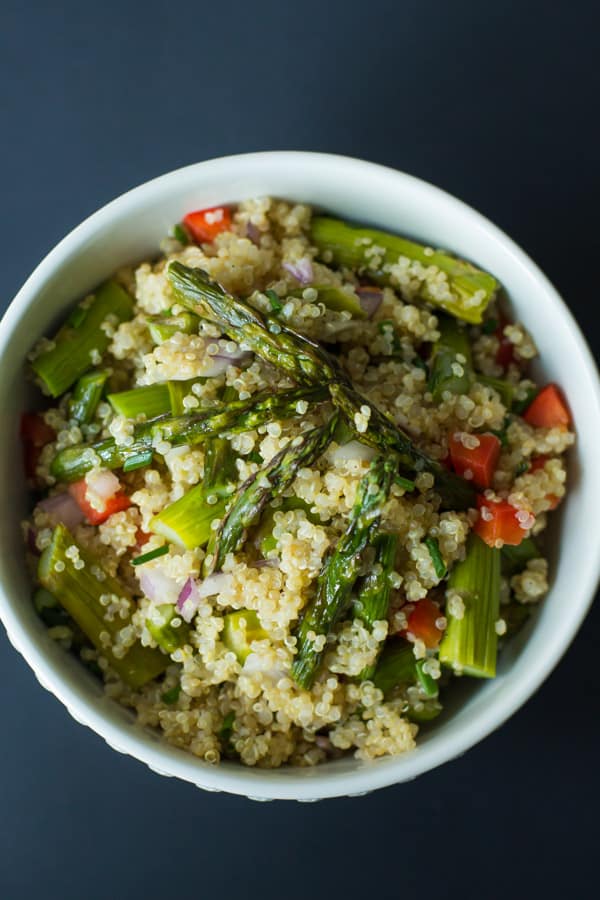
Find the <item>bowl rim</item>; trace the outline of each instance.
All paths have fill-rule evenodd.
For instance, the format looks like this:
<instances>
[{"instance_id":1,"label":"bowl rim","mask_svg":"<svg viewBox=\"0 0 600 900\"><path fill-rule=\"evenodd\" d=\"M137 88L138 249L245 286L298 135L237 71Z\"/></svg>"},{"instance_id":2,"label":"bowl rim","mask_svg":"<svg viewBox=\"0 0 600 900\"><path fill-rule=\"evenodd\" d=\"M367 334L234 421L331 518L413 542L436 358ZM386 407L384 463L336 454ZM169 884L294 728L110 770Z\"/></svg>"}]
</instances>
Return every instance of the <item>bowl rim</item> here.
<instances>
[{"instance_id":1,"label":"bowl rim","mask_svg":"<svg viewBox=\"0 0 600 900\"><path fill-rule=\"evenodd\" d=\"M497 698L456 735L446 736L443 747L432 743L402 755L378 761L376 765L362 764L351 774L329 771L327 765L315 767L310 776L294 774L295 769L263 770L221 766L213 767L185 752L162 742L152 743L139 732L107 719L102 713L101 705L91 706L77 686L56 675L49 656L37 647L11 608L3 583L0 587L0 615L11 643L30 665L42 685L56 696L77 721L88 726L115 749L138 759L160 774L174 776L207 790L231 792L257 799L295 799L301 801L357 795L410 779L459 756L501 725L534 694L565 653L590 607L600 575L600 553L596 553L597 565L586 568L584 583L579 585L579 602L564 630L548 643L545 654L528 673L528 678L514 685L509 697ZM420 191L434 195L450 209L469 216L490 238L502 245L516 267L524 269L538 284L553 305L561 309L564 320L578 346L580 360L594 388L593 400L600 420L600 386L595 361L572 314L552 284L526 253L496 225L463 201L422 179L390 167L343 155L298 151L265 151L254 153L236 154L198 162L171 171L143 183L113 199L73 228L40 262L17 293L0 321L0 359L21 317L54 270L78 252L83 243L116 215L125 217L143 195L157 199L170 191L177 181L224 166L239 167L251 162L344 167L349 177L368 173L407 182ZM596 542L600 552L600 530Z\"/></svg>"}]
</instances>

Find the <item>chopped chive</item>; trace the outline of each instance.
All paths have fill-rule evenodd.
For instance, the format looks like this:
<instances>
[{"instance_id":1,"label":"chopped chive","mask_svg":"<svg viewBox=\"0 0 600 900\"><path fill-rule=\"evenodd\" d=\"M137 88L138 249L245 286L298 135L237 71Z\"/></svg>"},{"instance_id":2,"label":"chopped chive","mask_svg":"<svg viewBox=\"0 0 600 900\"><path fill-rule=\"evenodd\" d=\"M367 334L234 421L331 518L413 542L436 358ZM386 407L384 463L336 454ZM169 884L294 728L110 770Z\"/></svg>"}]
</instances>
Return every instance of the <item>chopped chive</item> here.
<instances>
[{"instance_id":1,"label":"chopped chive","mask_svg":"<svg viewBox=\"0 0 600 900\"><path fill-rule=\"evenodd\" d=\"M132 565L136 566L144 564L168 553L169 549L169 545L165 544L131 560Z\"/></svg>"},{"instance_id":2,"label":"chopped chive","mask_svg":"<svg viewBox=\"0 0 600 900\"><path fill-rule=\"evenodd\" d=\"M422 690L428 698L433 698L437 697L439 692L437 683L430 675L425 672L423 668L425 661L422 659L417 661L415 666L416 672L417 680Z\"/></svg>"},{"instance_id":3,"label":"chopped chive","mask_svg":"<svg viewBox=\"0 0 600 900\"><path fill-rule=\"evenodd\" d=\"M514 400L512 406L512 411L518 415L522 415L537 396L539 392L539 388L535 386L527 389L526 397L521 400Z\"/></svg>"},{"instance_id":4,"label":"chopped chive","mask_svg":"<svg viewBox=\"0 0 600 900\"><path fill-rule=\"evenodd\" d=\"M265 463L259 452L254 450L246 456L249 461L261 466Z\"/></svg>"},{"instance_id":5,"label":"chopped chive","mask_svg":"<svg viewBox=\"0 0 600 900\"><path fill-rule=\"evenodd\" d=\"M171 227L169 236L175 239L180 243L185 246L186 246L190 243L190 239L187 231L182 223L177 223Z\"/></svg>"},{"instance_id":6,"label":"chopped chive","mask_svg":"<svg viewBox=\"0 0 600 900\"><path fill-rule=\"evenodd\" d=\"M489 318L484 321L481 327L482 332L487 335L493 334L498 328L499 324L498 320L495 318Z\"/></svg>"},{"instance_id":7,"label":"chopped chive","mask_svg":"<svg viewBox=\"0 0 600 900\"><path fill-rule=\"evenodd\" d=\"M508 448L508 436L507 434L508 428L512 420L510 416L506 416L504 420L502 428L496 430L488 429L488 433L495 435L500 441L503 449Z\"/></svg>"},{"instance_id":8,"label":"chopped chive","mask_svg":"<svg viewBox=\"0 0 600 900\"><path fill-rule=\"evenodd\" d=\"M283 309L283 305L277 293L272 289L268 289L264 292L270 303L272 311L275 313L279 313Z\"/></svg>"},{"instance_id":9,"label":"chopped chive","mask_svg":"<svg viewBox=\"0 0 600 900\"><path fill-rule=\"evenodd\" d=\"M424 542L429 552L437 578L440 579L444 578L447 573L447 567L440 552L438 540L433 537L427 537Z\"/></svg>"},{"instance_id":10,"label":"chopped chive","mask_svg":"<svg viewBox=\"0 0 600 900\"><path fill-rule=\"evenodd\" d=\"M415 482L409 479L399 475L394 476L394 483L408 492L415 490Z\"/></svg>"},{"instance_id":11,"label":"chopped chive","mask_svg":"<svg viewBox=\"0 0 600 900\"><path fill-rule=\"evenodd\" d=\"M379 332L386 337L391 333L392 335L392 354L398 353L401 350L401 346L397 331L393 320L385 319L376 324Z\"/></svg>"},{"instance_id":12,"label":"chopped chive","mask_svg":"<svg viewBox=\"0 0 600 900\"><path fill-rule=\"evenodd\" d=\"M417 354L412 358L412 364L416 367L422 369L426 373L428 373L428 367L425 361Z\"/></svg>"},{"instance_id":13,"label":"chopped chive","mask_svg":"<svg viewBox=\"0 0 600 900\"><path fill-rule=\"evenodd\" d=\"M153 459L153 449L148 449L128 458L123 464L122 469L125 473L150 465Z\"/></svg>"},{"instance_id":14,"label":"chopped chive","mask_svg":"<svg viewBox=\"0 0 600 900\"><path fill-rule=\"evenodd\" d=\"M219 732L219 737L224 743L228 743L231 737L235 720L235 713L231 710L224 718L221 728Z\"/></svg>"},{"instance_id":15,"label":"chopped chive","mask_svg":"<svg viewBox=\"0 0 600 900\"><path fill-rule=\"evenodd\" d=\"M523 461L519 463L515 470L515 477L518 477L528 471L529 467L529 463L527 461Z\"/></svg>"},{"instance_id":16,"label":"chopped chive","mask_svg":"<svg viewBox=\"0 0 600 900\"><path fill-rule=\"evenodd\" d=\"M181 690L180 684L176 686L162 694L161 698L163 702L169 705L175 704L179 698Z\"/></svg>"}]
</instances>

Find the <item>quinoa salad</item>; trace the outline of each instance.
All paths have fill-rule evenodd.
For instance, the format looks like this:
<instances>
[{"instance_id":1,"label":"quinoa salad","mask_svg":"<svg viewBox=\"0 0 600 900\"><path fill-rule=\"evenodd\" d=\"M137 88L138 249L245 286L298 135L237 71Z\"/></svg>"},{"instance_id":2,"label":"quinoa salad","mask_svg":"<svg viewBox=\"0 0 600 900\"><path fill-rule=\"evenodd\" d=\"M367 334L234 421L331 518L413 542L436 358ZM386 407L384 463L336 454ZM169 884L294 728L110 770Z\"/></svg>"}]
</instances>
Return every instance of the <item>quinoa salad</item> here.
<instances>
[{"instance_id":1,"label":"quinoa salad","mask_svg":"<svg viewBox=\"0 0 600 900\"><path fill-rule=\"evenodd\" d=\"M22 416L21 435L33 510L22 528L35 587L32 603L51 636L101 680L107 695L133 712L139 724L159 731L166 741L212 764L228 758L250 766L315 765L350 753L365 761L414 749L420 730L438 716L457 677L494 678L499 651L549 589L543 530L566 491L565 452L575 441L569 410L559 386L534 382L529 365L537 354L534 338L510 316L510 307L495 277L446 252L277 199L263 198L191 212L164 239L154 258L120 270L74 307L55 334L38 342L27 365L40 391L38 409Z\"/></svg>"}]
</instances>

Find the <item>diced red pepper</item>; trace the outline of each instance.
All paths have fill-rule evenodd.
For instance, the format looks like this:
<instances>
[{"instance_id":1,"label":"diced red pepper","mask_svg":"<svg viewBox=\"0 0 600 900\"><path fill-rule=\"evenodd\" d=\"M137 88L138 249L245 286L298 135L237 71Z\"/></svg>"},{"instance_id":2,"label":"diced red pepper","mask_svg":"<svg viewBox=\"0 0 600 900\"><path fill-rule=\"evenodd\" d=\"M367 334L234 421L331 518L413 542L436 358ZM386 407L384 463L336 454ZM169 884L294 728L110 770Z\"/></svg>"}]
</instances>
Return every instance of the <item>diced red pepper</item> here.
<instances>
[{"instance_id":1,"label":"diced red pepper","mask_svg":"<svg viewBox=\"0 0 600 900\"><path fill-rule=\"evenodd\" d=\"M120 491L103 501L101 509L96 509L89 501L87 497L87 484L84 478L75 482L69 486L69 491L76 501L85 516L88 523L92 525L98 525L104 522L112 515L117 512L125 510L131 506L130 498Z\"/></svg>"},{"instance_id":2,"label":"diced red pepper","mask_svg":"<svg viewBox=\"0 0 600 900\"><path fill-rule=\"evenodd\" d=\"M56 431L48 424L39 413L23 413L21 417L20 433L23 443L23 456L25 472L28 478L34 478L41 453L44 446L56 438Z\"/></svg>"},{"instance_id":3,"label":"diced red pepper","mask_svg":"<svg viewBox=\"0 0 600 900\"><path fill-rule=\"evenodd\" d=\"M501 448L501 442L495 435L487 434L476 435L480 445L474 448L465 447L457 433L450 436L449 443L449 453L454 470L459 475L466 478L479 488L486 488L490 486L499 459Z\"/></svg>"},{"instance_id":4,"label":"diced red pepper","mask_svg":"<svg viewBox=\"0 0 600 900\"><path fill-rule=\"evenodd\" d=\"M537 395L523 414L523 418L532 426L547 428L557 427L568 428L571 423L571 417L566 403L559 388L556 384L547 384Z\"/></svg>"},{"instance_id":5,"label":"diced red pepper","mask_svg":"<svg viewBox=\"0 0 600 900\"><path fill-rule=\"evenodd\" d=\"M405 636L411 634L418 640L422 640L427 648L436 648L444 632L435 624L442 616L439 606L427 597L413 604L409 604L414 608L407 615L407 628L401 633Z\"/></svg>"},{"instance_id":6,"label":"diced red pepper","mask_svg":"<svg viewBox=\"0 0 600 900\"><path fill-rule=\"evenodd\" d=\"M532 473L540 469L544 468L546 462L548 461L549 457L545 455L542 455L535 457L531 460L529 470Z\"/></svg>"},{"instance_id":7,"label":"diced red pepper","mask_svg":"<svg viewBox=\"0 0 600 900\"><path fill-rule=\"evenodd\" d=\"M135 544L136 548L141 549L146 542L150 539L151 535L145 532L139 527L136 532L135 538L136 540Z\"/></svg>"},{"instance_id":8,"label":"diced red pepper","mask_svg":"<svg viewBox=\"0 0 600 900\"><path fill-rule=\"evenodd\" d=\"M187 214L183 220L184 224L191 234L194 240L198 243L211 243L219 233L230 230L232 222L231 215L228 207L217 207L194 211Z\"/></svg>"},{"instance_id":9,"label":"diced red pepper","mask_svg":"<svg viewBox=\"0 0 600 900\"><path fill-rule=\"evenodd\" d=\"M479 517L473 528L474 532L491 547L497 547L506 544L513 546L520 544L527 534L534 521L533 514L529 514L529 519L522 522L517 517L520 511L504 500L496 501L487 499L481 495L476 499L479 511Z\"/></svg>"}]
</instances>

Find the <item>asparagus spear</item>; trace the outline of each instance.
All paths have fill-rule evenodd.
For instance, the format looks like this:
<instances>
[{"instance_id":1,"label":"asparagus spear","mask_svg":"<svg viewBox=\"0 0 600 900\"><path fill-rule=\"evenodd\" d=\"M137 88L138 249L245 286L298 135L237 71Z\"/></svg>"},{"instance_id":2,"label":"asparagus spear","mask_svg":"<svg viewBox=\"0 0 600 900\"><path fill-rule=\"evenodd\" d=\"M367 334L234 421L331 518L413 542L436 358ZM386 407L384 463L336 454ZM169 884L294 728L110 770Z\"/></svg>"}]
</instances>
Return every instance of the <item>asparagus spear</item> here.
<instances>
[{"instance_id":1,"label":"asparagus spear","mask_svg":"<svg viewBox=\"0 0 600 900\"><path fill-rule=\"evenodd\" d=\"M52 348L44 351L32 361L32 367L53 397L58 397L72 386L99 358L108 347L110 340L102 326L108 321L120 322L131 318L133 314L133 300L125 290L116 282L108 281L99 288L89 305L77 307L55 336Z\"/></svg>"},{"instance_id":2,"label":"asparagus spear","mask_svg":"<svg viewBox=\"0 0 600 900\"><path fill-rule=\"evenodd\" d=\"M503 573L511 575L523 571L530 560L540 557L541 553L538 546L533 538L529 537L523 539L520 544L515 546L505 545L501 548L501 568Z\"/></svg>"},{"instance_id":3,"label":"asparagus spear","mask_svg":"<svg viewBox=\"0 0 600 900\"><path fill-rule=\"evenodd\" d=\"M458 619L446 610L448 625L439 649L439 658L441 662L472 676L490 678L496 675L497 635L495 626L499 616L500 579L500 551L490 547L473 532L468 539L466 559L455 564L450 574L448 588L459 593L464 602L464 616Z\"/></svg>"},{"instance_id":4,"label":"asparagus spear","mask_svg":"<svg viewBox=\"0 0 600 900\"><path fill-rule=\"evenodd\" d=\"M389 695L394 688L400 685L414 683L416 679L416 662L412 644L402 639L393 639L387 642L381 655L372 678L374 685L383 692L384 697Z\"/></svg>"},{"instance_id":5,"label":"asparagus spear","mask_svg":"<svg viewBox=\"0 0 600 900\"><path fill-rule=\"evenodd\" d=\"M172 623L173 619L177 617L177 612L173 604L160 604L154 609L152 617L146 618L146 627L161 649L170 654L180 647L184 645L189 638L190 632L189 625L182 621L177 628Z\"/></svg>"},{"instance_id":6,"label":"asparagus spear","mask_svg":"<svg viewBox=\"0 0 600 900\"><path fill-rule=\"evenodd\" d=\"M83 374L76 384L68 405L70 417L81 424L89 424L92 420L101 397L109 373L101 370Z\"/></svg>"},{"instance_id":7,"label":"asparagus spear","mask_svg":"<svg viewBox=\"0 0 600 900\"><path fill-rule=\"evenodd\" d=\"M154 532L162 535L170 541L190 549L200 547L207 543L213 532L211 526L213 521L222 517L225 512L227 501L233 491L238 478L235 460L228 441L222 438L211 438L206 442L205 451L204 477L202 482L192 488L178 500L165 508L151 520L151 527Z\"/></svg>"},{"instance_id":8,"label":"asparagus spear","mask_svg":"<svg viewBox=\"0 0 600 900\"><path fill-rule=\"evenodd\" d=\"M478 373L475 376L475 380L479 383L489 387L497 392L507 410L511 409L513 401L514 387L512 383L506 380L483 375Z\"/></svg>"},{"instance_id":9,"label":"asparagus spear","mask_svg":"<svg viewBox=\"0 0 600 900\"><path fill-rule=\"evenodd\" d=\"M215 534L213 544L205 560L205 575L216 569L220 569L228 552L234 552L241 544L245 538L246 531L259 517L265 506L289 487L300 468L312 465L323 453L332 439L337 423L336 414L325 425L314 428L293 439L261 469L242 484L233 498L225 516Z\"/></svg>"},{"instance_id":10,"label":"asparagus spear","mask_svg":"<svg viewBox=\"0 0 600 900\"><path fill-rule=\"evenodd\" d=\"M125 600L131 614L134 610L134 604L129 593L118 580L107 574L93 555L76 544L69 531L62 525L58 525L54 530L51 542L40 558L38 569L38 580L63 606L88 638L107 659L120 678L132 687L139 687L161 674L169 663L169 658L157 650L142 646L138 641L122 657L113 655L111 648L120 630L128 624L129 618L124 619L119 615L111 618L101 600L106 596L112 595ZM78 557L84 564L82 568L76 568L73 556Z\"/></svg>"},{"instance_id":11,"label":"asparagus spear","mask_svg":"<svg viewBox=\"0 0 600 900\"><path fill-rule=\"evenodd\" d=\"M367 473L360 482L347 529L336 547L326 560L318 579L316 595L305 608L296 632L297 642L297 653L292 666L293 677L301 687L310 688L313 682L324 651L315 647L316 639L327 635L351 603L351 592L359 571L361 556L379 523L383 506L389 494L398 461L388 454L387 458L379 457L373 461Z\"/></svg>"},{"instance_id":12,"label":"asparagus spear","mask_svg":"<svg viewBox=\"0 0 600 900\"><path fill-rule=\"evenodd\" d=\"M384 454L394 453L398 455L401 466L413 472L430 471L436 479L436 489L441 497L444 508L457 510L475 506L475 493L473 487L465 480L449 472L439 463L431 459L415 447L408 435L399 428L385 415L348 385L335 382L328 387L333 401L344 413L348 422L355 430L357 439ZM369 414L368 424L365 431L358 431L356 415L363 416L363 406L368 408Z\"/></svg>"},{"instance_id":13,"label":"asparagus spear","mask_svg":"<svg viewBox=\"0 0 600 900\"><path fill-rule=\"evenodd\" d=\"M318 293L316 302L321 303L327 308L334 311L346 311L351 313L353 318L363 319L367 319L367 314L362 307L358 296L355 291L341 288L334 285L322 285L314 284L309 286ZM306 288L301 288L290 291L290 296L298 298L302 297Z\"/></svg>"},{"instance_id":14,"label":"asparagus spear","mask_svg":"<svg viewBox=\"0 0 600 900\"><path fill-rule=\"evenodd\" d=\"M375 621L387 619L391 590L390 575L393 570L398 546L398 534L382 534L376 536L373 542L375 557L373 565L370 571L362 580L354 606L354 614L364 622L371 631ZM375 670L375 664L364 669L360 675L361 680L371 679Z\"/></svg>"},{"instance_id":15,"label":"asparagus spear","mask_svg":"<svg viewBox=\"0 0 600 900\"><path fill-rule=\"evenodd\" d=\"M152 450L153 442L160 438L169 442L174 446L199 444L212 436L218 436L224 433L239 433L251 430L275 418L286 418L298 416L297 404L301 401L311 403L325 400L328 394L324 388L315 387L294 389L276 394L267 391L243 401L236 401L195 414L176 416L166 415L134 427L133 443L127 446L117 445L114 439L108 438L90 445L80 444L65 448L56 455L51 464L51 474L59 481L72 481L80 479L97 464L98 458L103 468L114 469L123 467L128 461Z\"/></svg>"},{"instance_id":16,"label":"asparagus spear","mask_svg":"<svg viewBox=\"0 0 600 900\"><path fill-rule=\"evenodd\" d=\"M266 639L268 635L261 625L257 614L254 610L243 609L224 615L224 625L222 635L222 641L228 649L234 652L242 666L251 651L251 646L254 641Z\"/></svg>"},{"instance_id":17,"label":"asparagus spear","mask_svg":"<svg viewBox=\"0 0 600 900\"><path fill-rule=\"evenodd\" d=\"M184 312L176 316L164 317L156 317L148 321L148 329L153 342L158 345L169 339L178 333L183 333L190 334L197 333L200 321L198 317L189 312Z\"/></svg>"},{"instance_id":18,"label":"asparagus spear","mask_svg":"<svg viewBox=\"0 0 600 900\"><path fill-rule=\"evenodd\" d=\"M227 335L271 364L284 371L301 384L311 384L327 382L341 376L337 363L317 344L285 327L276 319L271 316L262 315L248 304L225 291L223 287L213 280L201 268L190 268L175 260L168 265L167 273L170 283L179 302L198 314L219 324Z\"/></svg>"},{"instance_id":19,"label":"asparagus spear","mask_svg":"<svg viewBox=\"0 0 600 900\"><path fill-rule=\"evenodd\" d=\"M497 293L498 283L494 277L467 262L440 251L431 252L424 246L401 237L373 229L363 228L328 217L318 216L313 218L311 225L311 240L317 247L321 256L334 264L365 272L369 278L378 283L402 287L394 277L393 266L402 258L412 262L420 263L423 269L434 267L446 276L446 283L441 286L439 280L432 281L424 277L418 289L418 297L444 309L451 314L472 323L479 323L488 304Z\"/></svg>"},{"instance_id":20,"label":"asparagus spear","mask_svg":"<svg viewBox=\"0 0 600 900\"><path fill-rule=\"evenodd\" d=\"M154 384L116 393L108 394L107 399L117 414L134 419L143 414L148 420L169 412L171 407L169 390L167 384Z\"/></svg>"},{"instance_id":21,"label":"asparagus spear","mask_svg":"<svg viewBox=\"0 0 600 900\"><path fill-rule=\"evenodd\" d=\"M439 483L440 492L448 508L465 508L474 504L473 488L465 481L454 476L415 448L410 438L349 385L348 380L335 361L316 344L284 327L272 317L263 317L250 306L229 294L202 270L189 268L178 262L172 262L168 269L168 276L179 300L205 315L209 315L223 327L226 333L242 345L246 345L261 358L283 370L302 384L329 382L332 399L343 411L355 429L355 416L366 405L371 413L367 432L357 434L360 440L386 453L392 451L400 454L402 463L412 470L427 470L434 473Z\"/></svg>"}]
</instances>

